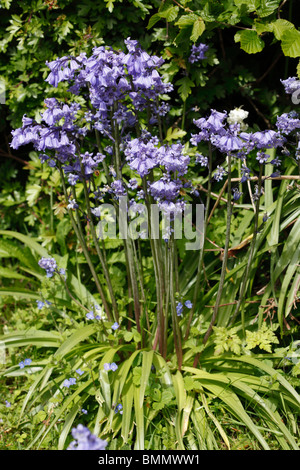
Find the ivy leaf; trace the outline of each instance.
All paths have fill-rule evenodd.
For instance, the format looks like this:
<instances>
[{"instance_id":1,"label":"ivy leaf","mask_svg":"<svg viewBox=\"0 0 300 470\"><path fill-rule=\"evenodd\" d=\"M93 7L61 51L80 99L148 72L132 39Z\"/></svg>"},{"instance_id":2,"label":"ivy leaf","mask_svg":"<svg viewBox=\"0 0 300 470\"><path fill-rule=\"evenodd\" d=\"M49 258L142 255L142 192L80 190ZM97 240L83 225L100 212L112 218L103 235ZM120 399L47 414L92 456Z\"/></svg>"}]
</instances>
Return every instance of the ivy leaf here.
<instances>
[{"instance_id":1,"label":"ivy leaf","mask_svg":"<svg viewBox=\"0 0 300 470\"><path fill-rule=\"evenodd\" d=\"M190 39L194 42L196 42L198 39L203 33L205 29L205 24L202 18L199 17L194 23L193 26L192 33Z\"/></svg>"},{"instance_id":2,"label":"ivy leaf","mask_svg":"<svg viewBox=\"0 0 300 470\"><path fill-rule=\"evenodd\" d=\"M282 50L285 56L292 57L299 57L300 55L300 32L295 29L285 30L281 37L281 44Z\"/></svg>"},{"instance_id":3,"label":"ivy leaf","mask_svg":"<svg viewBox=\"0 0 300 470\"><path fill-rule=\"evenodd\" d=\"M234 37L235 42L240 42L241 48L243 50L249 54L254 54L260 52L261 52L265 45L264 41L260 38L255 30L243 30L242 32L238 32Z\"/></svg>"}]
</instances>

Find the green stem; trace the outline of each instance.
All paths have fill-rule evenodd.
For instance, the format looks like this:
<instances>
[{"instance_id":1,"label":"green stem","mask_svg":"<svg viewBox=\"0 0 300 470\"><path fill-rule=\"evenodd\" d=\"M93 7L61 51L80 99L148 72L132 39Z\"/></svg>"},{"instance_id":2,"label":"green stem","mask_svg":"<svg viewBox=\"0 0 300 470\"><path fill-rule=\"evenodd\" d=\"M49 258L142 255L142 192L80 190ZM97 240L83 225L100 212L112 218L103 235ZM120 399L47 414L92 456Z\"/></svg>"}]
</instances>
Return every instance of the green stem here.
<instances>
[{"instance_id":1,"label":"green stem","mask_svg":"<svg viewBox=\"0 0 300 470\"><path fill-rule=\"evenodd\" d=\"M226 272L230 239L231 217L232 212L231 197L231 155L229 152L228 157L228 185L227 208L226 235L222 266L221 271L220 280L218 288L216 300L210 324L206 333L203 340L203 344L205 345L213 329L217 316L223 290Z\"/></svg>"},{"instance_id":2,"label":"green stem","mask_svg":"<svg viewBox=\"0 0 300 470\"><path fill-rule=\"evenodd\" d=\"M178 318L176 310L175 289L175 279L174 272L175 268L174 263L174 239L170 238L169 262L170 272L169 276L170 280L169 287L170 285L170 297L171 305L172 321L174 342L177 359L179 372L181 370L182 364L182 353L181 334L179 326Z\"/></svg>"},{"instance_id":3,"label":"green stem","mask_svg":"<svg viewBox=\"0 0 300 470\"><path fill-rule=\"evenodd\" d=\"M89 254L87 246L85 242L84 236L81 225L79 214L77 208L75 211L77 219L77 225L73 215L72 210L68 209L68 213L70 218L73 229L78 239L83 251L86 260L88 264L90 270L95 282L96 286L101 298L105 312L106 312L108 320L111 321L112 319L110 310L103 291L97 274ZM60 164L59 168L64 194L67 202L68 196L66 186L65 184L63 171Z\"/></svg>"},{"instance_id":4,"label":"green stem","mask_svg":"<svg viewBox=\"0 0 300 470\"><path fill-rule=\"evenodd\" d=\"M102 253L100 247L95 228L93 221L89 198L88 190L86 182L83 177L83 184L86 203L87 212L88 218L90 225L91 232L96 251L102 267L106 281L110 296L114 313L114 320L117 321L119 320L119 316L117 304L114 294L109 272L108 270ZM82 167L82 173L84 170Z\"/></svg>"},{"instance_id":5,"label":"green stem","mask_svg":"<svg viewBox=\"0 0 300 470\"><path fill-rule=\"evenodd\" d=\"M193 301L193 305L191 309L187 324L187 327L184 339L186 341L189 336L191 324L193 317L196 305L201 278L202 273L202 269L204 254L204 247L208 222L209 214L209 210L211 198L211 194L212 182L211 183L212 175L212 146L209 141L209 147L208 170L208 182L207 197L206 202L204 223L203 232L203 244L200 250L198 264L196 280L194 288Z\"/></svg>"},{"instance_id":6,"label":"green stem","mask_svg":"<svg viewBox=\"0 0 300 470\"><path fill-rule=\"evenodd\" d=\"M250 250L247 263L243 277L243 280L238 301L236 305L234 313L230 322L230 325L232 325L239 312L240 308L244 309L244 297L248 280L254 253L258 230L259 216L260 192L261 194L262 182L263 166L261 163L260 165L258 183L257 192L258 190L258 198L255 205L254 231L253 236L250 247Z\"/></svg>"},{"instance_id":7,"label":"green stem","mask_svg":"<svg viewBox=\"0 0 300 470\"><path fill-rule=\"evenodd\" d=\"M159 352L165 359L167 346L165 325L166 323L164 309L164 299L165 285L163 273L162 260L162 255L161 251L160 240L152 237L151 225L151 204L150 197L147 190L147 183L145 178L143 178L143 188L145 195L145 199L148 212L148 221L150 244L151 248L154 267L156 289L157 305L157 326L158 332Z\"/></svg>"}]
</instances>

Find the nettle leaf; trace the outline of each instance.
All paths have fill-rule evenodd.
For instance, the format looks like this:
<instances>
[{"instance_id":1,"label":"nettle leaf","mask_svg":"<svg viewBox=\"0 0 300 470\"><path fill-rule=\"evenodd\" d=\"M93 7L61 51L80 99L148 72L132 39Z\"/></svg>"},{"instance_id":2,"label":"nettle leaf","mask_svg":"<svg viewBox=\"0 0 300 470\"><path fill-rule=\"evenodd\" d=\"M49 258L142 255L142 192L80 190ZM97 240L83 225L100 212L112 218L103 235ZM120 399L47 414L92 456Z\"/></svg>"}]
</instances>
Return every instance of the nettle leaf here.
<instances>
[{"instance_id":1,"label":"nettle leaf","mask_svg":"<svg viewBox=\"0 0 300 470\"><path fill-rule=\"evenodd\" d=\"M299 31L295 29L291 29L284 31L281 37L281 44L282 50L285 56L292 57L299 57L300 55L300 31Z\"/></svg>"},{"instance_id":2,"label":"nettle leaf","mask_svg":"<svg viewBox=\"0 0 300 470\"><path fill-rule=\"evenodd\" d=\"M236 33L234 37L235 42L240 42L241 48L243 50L249 54L254 54L262 51L265 45L264 41L260 38L255 30L243 30L243 31Z\"/></svg>"}]
</instances>

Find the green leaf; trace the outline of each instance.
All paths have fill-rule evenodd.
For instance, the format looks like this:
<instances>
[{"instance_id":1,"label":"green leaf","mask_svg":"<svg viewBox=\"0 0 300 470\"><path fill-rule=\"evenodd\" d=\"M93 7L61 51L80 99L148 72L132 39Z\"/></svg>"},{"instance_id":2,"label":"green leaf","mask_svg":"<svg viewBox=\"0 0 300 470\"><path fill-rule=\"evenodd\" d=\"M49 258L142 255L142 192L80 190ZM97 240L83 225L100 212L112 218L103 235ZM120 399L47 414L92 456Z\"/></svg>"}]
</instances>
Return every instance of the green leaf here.
<instances>
[{"instance_id":1,"label":"green leaf","mask_svg":"<svg viewBox=\"0 0 300 470\"><path fill-rule=\"evenodd\" d=\"M257 0L234 0L234 4L239 7L241 7L244 5L246 6L248 11L251 12L255 11L257 7Z\"/></svg>"},{"instance_id":2,"label":"green leaf","mask_svg":"<svg viewBox=\"0 0 300 470\"><path fill-rule=\"evenodd\" d=\"M60 346L55 353L55 357L56 356L60 358L64 357L72 348L89 337L94 334L98 327L94 324L90 325L88 325L83 327L76 331Z\"/></svg>"},{"instance_id":3,"label":"green leaf","mask_svg":"<svg viewBox=\"0 0 300 470\"><path fill-rule=\"evenodd\" d=\"M181 138L186 135L186 131L185 131L181 129L176 127L174 128L170 127L167 132L166 139L167 141L176 140Z\"/></svg>"},{"instance_id":4,"label":"green leaf","mask_svg":"<svg viewBox=\"0 0 300 470\"><path fill-rule=\"evenodd\" d=\"M198 39L203 33L205 29L205 24L202 18L199 17L194 23L193 26L191 37L190 37L193 42L196 42Z\"/></svg>"},{"instance_id":5,"label":"green leaf","mask_svg":"<svg viewBox=\"0 0 300 470\"><path fill-rule=\"evenodd\" d=\"M300 79L300 62L299 60L297 67L297 70L296 68L298 78Z\"/></svg>"},{"instance_id":6,"label":"green leaf","mask_svg":"<svg viewBox=\"0 0 300 470\"><path fill-rule=\"evenodd\" d=\"M282 0L260 0L260 5L258 9L257 7L257 15L260 17L265 17L269 16L275 11L276 11L281 1Z\"/></svg>"},{"instance_id":7,"label":"green leaf","mask_svg":"<svg viewBox=\"0 0 300 470\"><path fill-rule=\"evenodd\" d=\"M0 267L0 279L1 277L5 278L18 279L23 279L27 277L16 272L12 269L3 267Z\"/></svg>"},{"instance_id":8,"label":"green leaf","mask_svg":"<svg viewBox=\"0 0 300 470\"><path fill-rule=\"evenodd\" d=\"M140 407L144 406L143 405L144 400L145 396L145 391L148 384L150 374L153 360L154 351L152 350L150 351L143 351L142 354L143 360L142 364L142 368L140 380Z\"/></svg>"},{"instance_id":9,"label":"green leaf","mask_svg":"<svg viewBox=\"0 0 300 470\"><path fill-rule=\"evenodd\" d=\"M180 29L193 25L199 18L196 14L193 13L191 14L181 16L177 22L175 24L177 27L178 25Z\"/></svg>"},{"instance_id":10,"label":"green leaf","mask_svg":"<svg viewBox=\"0 0 300 470\"><path fill-rule=\"evenodd\" d=\"M195 86L194 82L187 76L185 76L176 82L176 85L179 85L179 87L178 91L183 101L186 101L187 97L191 94L191 88Z\"/></svg>"},{"instance_id":11,"label":"green leaf","mask_svg":"<svg viewBox=\"0 0 300 470\"><path fill-rule=\"evenodd\" d=\"M28 187L27 187L25 192L26 196L26 199L28 203L29 207L31 207L36 203L39 196L41 190L41 186L36 184L33 185Z\"/></svg>"},{"instance_id":12,"label":"green leaf","mask_svg":"<svg viewBox=\"0 0 300 470\"><path fill-rule=\"evenodd\" d=\"M298 30L294 29L291 29L284 31L281 37L281 44L282 50L285 56L292 57L299 57L300 55L300 33Z\"/></svg>"},{"instance_id":13,"label":"green leaf","mask_svg":"<svg viewBox=\"0 0 300 470\"><path fill-rule=\"evenodd\" d=\"M295 30L295 26L290 22L284 19L277 19L277 20L269 25L272 26L272 29L277 40L281 40L284 33L285 32L289 30Z\"/></svg>"},{"instance_id":14,"label":"green leaf","mask_svg":"<svg viewBox=\"0 0 300 470\"><path fill-rule=\"evenodd\" d=\"M243 30L243 31L236 33L234 37L235 42L240 42L241 48L243 50L249 54L254 54L262 51L265 45L264 41L260 38L255 30Z\"/></svg>"}]
</instances>

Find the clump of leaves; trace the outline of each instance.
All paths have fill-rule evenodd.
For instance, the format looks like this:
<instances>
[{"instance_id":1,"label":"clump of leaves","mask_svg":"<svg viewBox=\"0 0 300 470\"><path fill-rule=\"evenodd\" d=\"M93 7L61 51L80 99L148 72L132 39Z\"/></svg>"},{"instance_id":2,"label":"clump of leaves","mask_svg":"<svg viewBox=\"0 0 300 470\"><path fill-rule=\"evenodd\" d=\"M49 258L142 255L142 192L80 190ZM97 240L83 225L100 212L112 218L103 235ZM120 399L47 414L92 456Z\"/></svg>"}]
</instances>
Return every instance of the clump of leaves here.
<instances>
[{"instance_id":1,"label":"clump of leaves","mask_svg":"<svg viewBox=\"0 0 300 470\"><path fill-rule=\"evenodd\" d=\"M272 346L271 348L272 343L280 343L274 332L279 325L274 325L269 327L264 323L260 329L252 332L248 330L246 332L246 343L247 341L246 349L251 350L257 347L268 352L272 353Z\"/></svg>"},{"instance_id":2,"label":"clump of leaves","mask_svg":"<svg viewBox=\"0 0 300 470\"><path fill-rule=\"evenodd\" d=\"M228 329L225 327L214 327L214 336L215 350L214 354L219 355L230 351L238 355L241 353L241 348L242 342L237 333L238 328L235 327Z\"/></svg>"}]
</instances>

